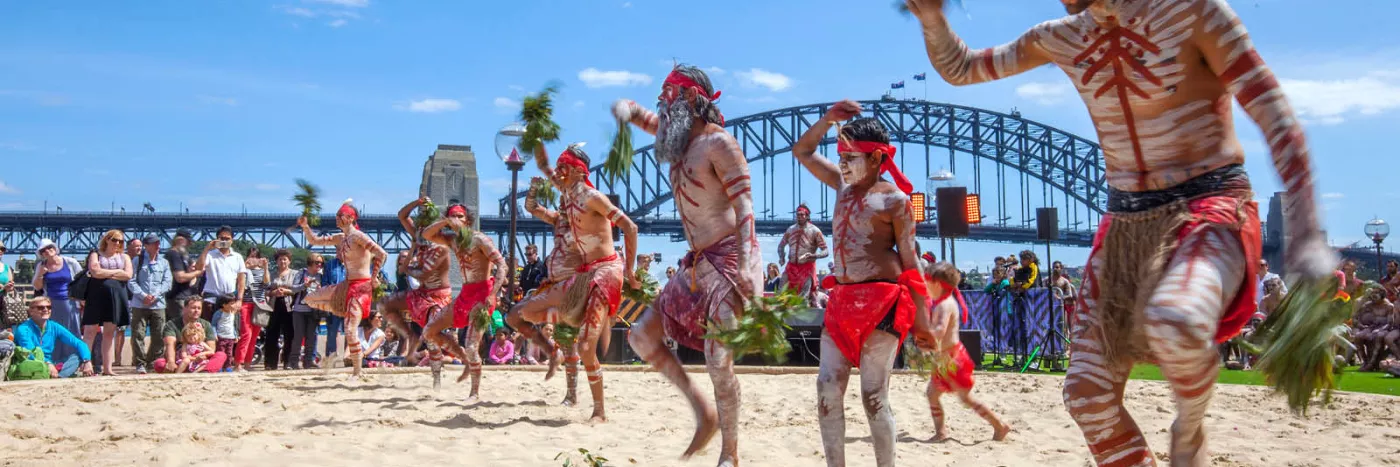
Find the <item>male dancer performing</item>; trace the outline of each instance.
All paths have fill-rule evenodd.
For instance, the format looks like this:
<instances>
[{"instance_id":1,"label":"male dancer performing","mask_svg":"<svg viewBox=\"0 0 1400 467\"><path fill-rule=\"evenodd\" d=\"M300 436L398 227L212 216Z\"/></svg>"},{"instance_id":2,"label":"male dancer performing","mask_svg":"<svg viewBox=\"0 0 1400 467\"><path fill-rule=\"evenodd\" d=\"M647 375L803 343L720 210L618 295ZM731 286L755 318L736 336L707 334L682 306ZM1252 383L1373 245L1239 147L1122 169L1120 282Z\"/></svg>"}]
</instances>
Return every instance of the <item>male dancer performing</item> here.
<instances>
[{"instance_id":1,"label":"male dancer performing","mask_svg":"<svg viewBox=\"0 0 1400 467\"><path fill-rule=\"evenodd\" d=\"M528 323L562 323L580 328L575 347L564 349L569 359L578 354L584 365L593 399L592 422L606 422L602 371L596 348L600 335L610 331L604 327L616 313L621 301L621 291L624 281L635 285L633 266L635 262L637 235L636 225L589 182L589 159L578 144L571 145L560 154L555 169L550 168L545 150L542 144L535 149L535 160L542 173L560 190L560 210L554 217L556 229L556 249L565 248L579 252L582 262L569 279L554 284L514 307L508 317L510 325L549 351L551 362L546 378L551 378L557 365L554 355L558 347L532 328ZM619 259L613 245L612 228L616 224L624 234L624 259Z\"/></svg>"},{"instance_id":2,"label":"male dancer performing","mask_svg":"<svg viewBox=\"0 0 1400 467\"><path fill-rule=\"evenodd\" d=\"M348 353L353 365L352 377L359 377L362 366L362 351L356 331L360 321L369 317L373 292L381 268L387 258L387 252L357 227L358 211L350 204L351 200L346 200L336 213L336 224L343 232L327 236L318 236L309 226L304 215L298 219L298 224L302 229L307 243L312 246L334 246L344 260L346 271L346 281L334 287L326 287L307 295L305 303L317 309L326 310L343 318Z\"/></svg>"},{"instance_id":3,"label":"male dancer performing","mask_svg":"<svg viewBox=\"0 0 1400 467\"><path fill-rule=\"evenodd\" d=\"M1244 26L1224 0L1062 0L1071 16L1038 25L1014 42L990 49L971 50L950 30L939 0L908 0L910 11L921 21L929 59L944 79L957 86L993 80L1053 63L1069 75L1089 109L1102 145L1107 170L1109 214L1101 222L1081 289L1070 364L1064 390L1066 406L1082 430L1099 465L1152 465L1156 462L1141 433L1123 405L1124 384L1134 361L1155 359L1175 393L1179 415L1173 425L1170 455L1173 465L1207 465L1203 422L1220 362L1215 344L1232 338L1248 320L1254 307L1255 273L1261 251L1258 213L1243 166L1244 152L1233 131L1230 99L1232 95L1264 132L1287 193L1286 227L1294 236L1286 253L1288 270L1308 280L1325 280L1337 262L1321 234L1304 134L1275 77L1254 48Z\"/></svg>"},{"instance_id":4,"label":"male dancer performing","mask_svg":"<svg viewBox=\"0 0 1400 467\"><path fill-rule=\"evenodd\" d=\"M416 351L420 342L426 341L429 347L435 388L440 387L442 346L438 345L441 339L433 339L425 333L430 317L451 306L453 297L449 277L451 262L448 247L427 240L425 235L430 225L417 225L408 217L412 210L421 206L430 200L425 196L406 204L399 214L400 221L415 237L404 272L420 282L420 287L409 290L401 290L385 299L382 308L389 321L406 339L407 348L412 352ZM409 323L409 319L417 327L419 332L414 332ZM442 336L455 343L450 336Z\"/></svg>"},{"instance_id":5,"label":"male dancer performing","mask_svg":"<svg viewBox=\"0 0 1400 467\"><path fill-rule=\"evenodd\" d=\"M803 203L796 209L796 224L788 228L778 246L778 252L780 265L785 264L784 276L788 289L795 291L807 299L810 305L816 285L816 260L828 256L827 246L821 230L810 223L810 209ZM792 250L786 250L789 245Z\"/></svg>"},{"instance_id":6,"label":"male dancer performing","mask_svg":"<svg viewBox=\"0 0 1400 467\"><path fill-rule=\"evenodd\" d=\"M634 324L628 340L638 355L653 365L684 393L695 413L698 427L682 458L687 458L706 446L718 427L722 438L719 466L738 465L737 436L741 389L733 371L733 358L727 346L703 339L706 321L732 330L746 302L761 292L763 275L760 251L755 237L750 178L747 162L736 140L722 128L723 118L714 102L719 97L705 73L695 66L677 65L665 80L660 94L660 115L646 110L629 100L620 100L613 106L614 116L656 136L656 159L670 165L669 177L690 249L674 277L667 283L649 310ZM713 383L719 413L708 403L662 340L669 336L680 345L705 352L707 369Z\"/></svg>"},{"instance_id":7,"label":"male dancer performing","mask_svg":"<svg viewBox=\"0 0 1400 467\"><path fill-rule=\"evenodd\" d=\"M526 196L525 207L534 217L554 226L554 246L547 259L547 277L536 289L536 294L525 301L531 301L539 297L531 306L545 306L556 308L561 305L563 294L548 296L544 292L556 289L556 285L562 284L568 281L583 262L582 253L577 249L577 245L568 241L567 219L562 218L558 212L542 206L537 198L534 190L528 190ZM574 406L577 402L577 371L581 358L575 348L570 348L565 356L566 394L563 402L563 406ZM558 352L550 352L550 372L552 372ZM532 177L531 186L544 181L539 177ZM535 331L534 327L526 325L531 331ZM539 335L544 338L547 342L549 337Z\"/></svg>"},{"instance_id":8,"label":"male dancer performing","mask_svg":"<svg viewBox=\"0 0 1400 467\"><path fill-rule=\"evenodd\" d=\"M829 297L821 340L820 367L817 383L819 420L827 466L846 466L844 400L852 366L861 368L861 399L869 422L878 466L894 466L895 422L888 400L888 382L900 343L913 327L923 347L931 345L927 317L927 293L915 246L913 212L908 196L913 187L893 162L895 150L884 127L874 118L858 118L837 132L840 167L815 152L832 125L860 115L860 104L848 100L836 104L800 138L793 148L793 156L821 182L838 191L833 221L834 267L832 274L836 282ZM894 183L880 177L887 172Z\"/></svg>"},{"instance_id":9,"label":"male dancer performing","mask_svg":"<svg viewBox=\"0 0 1400 467\"><path fill-rule=\"evenodd\" d=\"M507 271L505 260L490 238L482 232L471 230L473 222L463 204L454 204L448 208L443 219L426 228L423 235L428 241L447 248L455 255L464 283L451 307L439 307L428 317L424 330L424 338L435 344L436 349L430 348L429 358L436 380L441 368L443 349L462 359L466 366L458 382L471 376L471 387L468 402L478 401L482 361L478 347L486 330L477 326L475 317L483 313L488 316L494 311L500 290L505 283ZM467 328L466 348L460 347L447 330ZM465 246L459 240L459 235L471 235Z\"/></svg>"},{"instance_id":10,"label":"male dancer performing","mask_svg":"<svg viewBox=\"0 0 1400 467\"><path fill-rule=\"evenodd\" d=\"M997 416L981 403L971 398L970 393L974 386L973 373L975 364L959 339L960 323L967 323L968 310L961 293L955 286L961 281L961 273L951 263L931 263L925 268L928 293L932 300L931 334L935 336L936 350L940 354L939 359L954 364L949 373L932 375L926 390L930 411L935 423L935 442L948 439L942 406L940 400L944 393L954 393L960 401L993 426L993 441L1003 441L1011 428L1001 422Z\"/></svg>"}]
</instances>

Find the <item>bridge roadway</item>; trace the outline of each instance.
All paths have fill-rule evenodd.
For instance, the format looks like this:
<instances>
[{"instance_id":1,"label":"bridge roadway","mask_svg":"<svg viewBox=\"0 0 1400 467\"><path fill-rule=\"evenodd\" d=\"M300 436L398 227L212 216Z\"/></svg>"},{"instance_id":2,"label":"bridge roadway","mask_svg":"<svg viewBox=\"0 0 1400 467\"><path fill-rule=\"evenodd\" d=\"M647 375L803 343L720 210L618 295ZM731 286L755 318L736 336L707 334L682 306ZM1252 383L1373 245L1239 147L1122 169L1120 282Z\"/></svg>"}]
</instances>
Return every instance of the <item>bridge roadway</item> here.
<instances>
[{"instance_id":1,"label":"bridge roadway","mask_svg":"<svg viewBox=\"0 0 1400 467\"><path fill-rule=\"evenodd\" d=\"M38 212L0 212L0 238L10 250L24 254L34 251L41 237L53 239L67 252L78 252L93 248L98 237L107 229L121 229L131 238L153 233L168 241L179 227L190 230L197 241L212 239L219 226L228 225L234 228L236 239L280 247L304 247L302 233L293 229L296 214L195 213L191 214L160 213L120 214L85 212L46 213ZM366 215L359 220L361 228L391 253L409 249L409 238L394 215ZM1022 244L1041 244L1034 228L999 226L972 226L968 240ZM642 235L681 237L684 231L678 218L646 217L635 220ZM552 226L530 217L521 217L516 225L523 244L547 242L552 233ZM502 216L481 216L480 229L495 235L501 244L509 230L509 218ZM759 235L780 236L794 221L790 219L765 219L756 222ZM1093 232L1084 231L1062 231L1057 245L1083 247L1091 246ZM917 235L923 238L937 238L937 225L926 221L918 226ZM334 219L328 215L322 217L320 230L333 229ZM813 220L814 224L826 232L831 232L831 221Z\"/></svg>"}]
</instances>

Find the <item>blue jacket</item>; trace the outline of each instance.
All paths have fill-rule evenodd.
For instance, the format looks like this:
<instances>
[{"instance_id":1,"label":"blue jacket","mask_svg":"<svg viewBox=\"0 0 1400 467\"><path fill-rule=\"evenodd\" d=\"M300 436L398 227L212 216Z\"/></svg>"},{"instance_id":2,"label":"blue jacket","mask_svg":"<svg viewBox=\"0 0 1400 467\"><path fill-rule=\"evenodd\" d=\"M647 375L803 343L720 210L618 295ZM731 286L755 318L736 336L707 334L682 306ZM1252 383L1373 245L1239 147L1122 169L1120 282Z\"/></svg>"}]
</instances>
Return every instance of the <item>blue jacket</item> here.
<instances>
[{"instance_id":1,"label":"blue jacket","mask_svg":"<svg viewBox=\"0 0 1400 467\"><path fill-rule=\"evenodd\" d=\"M132 308L165 310L165 295L171 288L173 279L170 264L162 257L158 257L155 264L150 263L144 251L132 267L135 272L133 279L128 282L128 288L131 294L130 307ZM155 296L155 302L150 305L146 305L143 299L147 296Z\"/></svg>"},{"instance_id":2,"label":"blue jacket","mask_svg":"<svg viewBox=\"0 0 1400 467\"><path fill-rule=\"evenodd\" d=\"M36 323L30 318L16 327L15 339L16 347L30 349L37 347L42 349L47 363L53 363L52 359L55 343L61 339L65 344L77 349L81 361L91 361L91 354L88 346L60 324L51 320L46 322L44 329L41 331Z\"/></svg>"},{"instance_id":3,"label":"blue jacket","mask_svg":"<svg viewBox=\"0 0 1400 467\"><path fill-rule=\"evenodd\" d=\"M337 284L346 280L346 269L338 258L333 258L325 263L321 278L321 286L328 286Z\"/></svg>"}]
</instances>

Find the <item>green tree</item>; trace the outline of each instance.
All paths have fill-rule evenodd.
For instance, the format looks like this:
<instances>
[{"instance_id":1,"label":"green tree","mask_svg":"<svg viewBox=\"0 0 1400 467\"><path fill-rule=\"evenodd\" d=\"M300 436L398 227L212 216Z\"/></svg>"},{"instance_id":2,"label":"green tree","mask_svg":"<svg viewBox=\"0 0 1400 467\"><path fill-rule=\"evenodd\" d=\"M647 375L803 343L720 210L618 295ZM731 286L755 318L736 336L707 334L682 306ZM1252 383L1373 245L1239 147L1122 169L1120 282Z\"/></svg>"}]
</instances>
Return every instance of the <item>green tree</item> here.
<instances>
[{"instance_id":1,"label":"green tree","mask_svg":"<svg viewBox=\"0 0 1400 467\"><path fill-rule=\"evenodd\" d=\"M25 284L32 283L35 270L35 262L27 258L19 258L15 264L14 271L15 271L14 282L21 284Z\"/></svg>"}]
</instances>

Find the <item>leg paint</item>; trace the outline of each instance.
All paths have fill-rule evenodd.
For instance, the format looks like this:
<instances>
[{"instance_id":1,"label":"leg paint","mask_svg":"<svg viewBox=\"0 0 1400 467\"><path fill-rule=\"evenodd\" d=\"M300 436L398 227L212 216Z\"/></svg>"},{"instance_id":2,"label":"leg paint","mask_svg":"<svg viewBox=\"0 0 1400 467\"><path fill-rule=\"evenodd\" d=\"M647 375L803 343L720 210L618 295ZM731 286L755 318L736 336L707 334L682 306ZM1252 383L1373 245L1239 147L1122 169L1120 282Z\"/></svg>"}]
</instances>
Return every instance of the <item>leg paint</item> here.
<instances>
[{"instance_id":1,"label":"leg paint","mask_svg":"<svg viewBox=\"0 0 1400 467\"><path fill-rule=\"evenodd\" d=\"M654 310L648 310L633 326L628 336L628 342L637 354L650 364L680 390L695 413L696 429L690 444L681 458L686 459L705 447L714 435L717 429L718 422L716 410L701 394L700 390L684 371L676 357L663 345L664 331L660 315Z\"/></svg>"},{"instance_id":2,"label":"leg paint","mask_svg":"<svg viewBox=\"0 0 1400 467\"><path fill-rule=\"evenodd\" d=\"M483 362L479 351L485 330L468 327L466 331L467 335L466 347L463 348L461 357L465 365L465 369L456 381L460 383L470 377L471 383L468 401L473 402L479 400L479 392Z\"/></svg>"},{"instance_id":3,"label":"leg paint","mask_svg":"<svg viewBox=\"0 0 1400 467\"><path fill-rule=\"evenodd\" d=\"M564 349L565 358L564 362L566 379L566 394L562 405L569 407L577 405L577 387L578 371L581 358L579 354L577 346L572 346Z\"/></svg>"},{"instance_id":4,"label":"leg paint","mask_svg":"<svg viewBox=\"0 0 1400 467\"><path fill-rule=\"evenodd\" d=\"M868 337L862 348L861 381L861 398L870 428L878 467L892 467L894 463L894 453L896 430L894 417L888 401L888 388L889 378L900 342L897 336L881 331L875 331Z\"/></svg>"},{"instance_id":5,"label":"leg paint","mask_svg":"<svg viewBox=\"0 0 1400 467\"><path fill-rule=\"evenodd\" d=\"M352 377L357 377L361 375L363 363L362 352L356 330L358 329L360 321L360 312L356 310L351 312L344 320L344 332L347 345L347 353L353 366Z\"/></svg>"},{"instance_id":6,"label":"leg paint","mask_svg":"<svg viewBox=\"0 0 1400 467\"><path fill-rule=\"evenodd\" d=\"M1168 267L1167 272L1153 294L1145 312L1145 329L1149 347L1156 358L1164 376L1172 386L1178 410L1177 417L1172 427L1171 462L1173 466L1209 465L1205 444L1204 417L1209 405L1220 364L1214 340L1225 306L1232 302L1245 271L1243 248L1233 236L1220 228L1204 228L1186 237Z\"/></svg>"},{"instance_id":7,"label":"leg paint","mask_svg":"<svg viewBox=\"0 0 1400 467\"><path fill-rule=\"evenodd\" d=\"M971 398L970 391L959 391L958 396L961 402L972 410L991 425L994 431L993 441L1003 441L1009 433L1010 428L1001 421L993 412L980 402Z\"/></svg>"},{"instance_id":8,"label":"leg paint","mask_svg":"<svg viewBox=\"0 0 1400 467\"><path fill-rule=\"evenodd\" d=\"M718 466L737 466L739 462L737 447L738 438L737 434L741 403L741 389L733 368L733 357L728 348L724 345L711 340L705 340L706 367L713 384L718 414L718 419L721 436L721 450ZM722 329L732 329L738 325L731 304L724 304L711 319Z\"/></svg>"},{"instance_id":9,"label":"leg paint","mask_svg":"<svg viewBox=\"0 0 1400 467\"><path fill-rule=\"evenodd\" d=\"M846 463L844 455L845 449L844 397L849 380L852 366L827 333L823 332L820 343L820 367L817 381L818 403L817 409L826 462L829 467L844 467Z\"/></svg>"},{"instance_id":10,"label":"leg paint","mask_svg":"<svg viewBox=\"0 0 1400 467\"><path fill-rule=\"evenodd\" d=\"M947 440L947 435L945 423L944 412L941 402L942 393L938 391L934 382L931 379L926 389L926 396L928 400L931 416L934 422L935 428L934 440L938 441Z\"/></svg>"}]
</instances>

